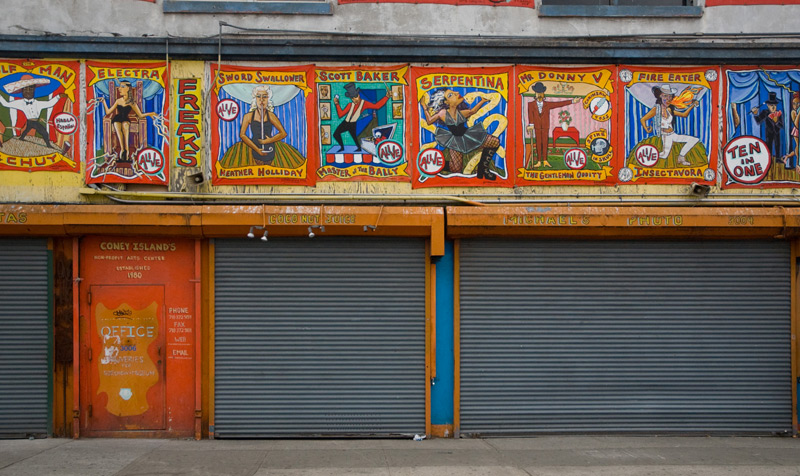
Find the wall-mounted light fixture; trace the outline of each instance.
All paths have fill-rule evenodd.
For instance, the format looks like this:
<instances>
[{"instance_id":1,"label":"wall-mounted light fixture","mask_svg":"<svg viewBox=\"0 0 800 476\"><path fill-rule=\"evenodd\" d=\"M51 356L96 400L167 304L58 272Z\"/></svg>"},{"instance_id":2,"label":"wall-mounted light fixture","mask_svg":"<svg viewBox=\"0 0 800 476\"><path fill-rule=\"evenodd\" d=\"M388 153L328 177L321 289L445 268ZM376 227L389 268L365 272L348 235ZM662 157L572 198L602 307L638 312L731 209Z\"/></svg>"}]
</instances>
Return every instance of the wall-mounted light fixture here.
<instances>
[{"instance_id":1,"label":"wall-mounted light fixture","mask_svg":"<svg viewBox=\"0 0 800 476\"><path fill-rule=\"evenodd\" d=\"M249 238L255 238L255 230L263 230L263 234L260 239L265 242L269 241L268 240L268 231L266 228L266 222L265 207L262 203L262 225L260 226L255 225L250 227L249 231L246 236Z\"/></svg>"},{"instance_id":2,"label":"wall-mounted light fixture","mask_svg":"<svg viewBox=\"0 0 800 476\"><path fill-rule=\"evenodd\" d=\"M260 239L265 242L268 241L268 230L264 229L266 228L262 226L251 226L249 231L246 236L249 238L254 238L255 236L255 230L263 230L263 234Z\"/></svg>"},{"instance_id":3,"label":"wall-mounted light fixture","mask_svg":"<svg viewBox=\"0 0 800 476\"><path fill-rule=\"evenodd\" d=\"M256 236L255 235L254 231L258 229L259 230L263 230L263 227L259 226L251 226L246 236L249 238L253 238Z\"/></svg>"},{"instance_id":4,"label":"wall-mounted light fixture","mask_svg":"<svg viewBox=\"0 0 800 476\"><path fill-rule=\"evenodd\" d=\"M316 229L323 233L325 232L325 228L324 225L313 225L308 227L309 237L310 238L314 238L316 235L313 230Z\"/></svg>"}]
</instances>

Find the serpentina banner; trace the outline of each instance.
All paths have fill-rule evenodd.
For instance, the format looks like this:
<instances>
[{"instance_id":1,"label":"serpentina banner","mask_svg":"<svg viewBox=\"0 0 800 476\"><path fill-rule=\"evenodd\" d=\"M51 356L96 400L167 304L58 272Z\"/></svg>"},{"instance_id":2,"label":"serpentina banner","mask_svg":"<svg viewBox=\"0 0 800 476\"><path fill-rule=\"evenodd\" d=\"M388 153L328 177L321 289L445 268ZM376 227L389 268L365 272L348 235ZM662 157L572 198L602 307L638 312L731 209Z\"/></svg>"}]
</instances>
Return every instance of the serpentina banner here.
<instances>
[{"instance_id":1,"label":"serpentina banner","mask_svg":"<svg viewBox=\"0 0 800 476\"><path fill-rule=\"evenodd\" d=\"M316 126L316 100L313 65L263 68L222 65L219 70L215 64L211 66L213 85L211 99L212 121L212 183L216 185L277 184L313 185L315 180L314 171L317 163Z\"/></svg>"},{"instance_id":2,"label":"serpentina banner","mask_svg":"<svg viewBox=\"0 0 800 476\"><path fill-rule=\"evenodd\" d=\"M406 149L408 77L408 65L389 67L330 68L316 70L321 166L316 172L319 180L372 181L410 181Z\"/></svg>"},{"instance_id":3,"label":"serpentina banner","mask_svg":"<svg viewBox=\"0 0 800 476\"><path fill-rule=\"evenodd\" d=\"M609 184L616 180L614 156L617 128L615 123L616 103L616 90L614 86L617 69L613 66L590 68L546 68L531 66L517 66L515 74L519 122L516 131L517 162L516 167L516 186L552 184L572 184L576 185Z\"/></svg>"},{"instance_id":4,"label":"serpentina banner","mask_svg":"<svg viewBox=\"0 0 800 476\"><path fill-rule=\"evenodd\" d=\"M168 184L169 132L169 97L168 66L166 62L120 62L116 63L87 61L87 105L86 116L88 149L87 156L86 183L135 183Z\"/></svg>"},{"instance_id":5,"label":"serpentina banner","mask_svg":"<svg viewBox=\"0 0 800 476\"><path fill-rule=\"evenodd\" d=\"M800 165L797 158L800 150L800 68L773 66L753 67L725 67L723 74L725 83L723 101L725 113L724 122L725 145L721 153L725 178L722 188L764 188L797 187L800 182Z\"/></svg>"},{"instance_id":6,"label":"serpentina banner","mask_svg":"<svg viewBox=\"0 0 800 476\"><path fill-rule=\"evenodd\" d=\"M77 142L79 127L78 85L80 65L74 61L0 60L0 170L15 170L28 172L51 171L61 171L80 172L80 163Z\"/></svg>"},{"instance_id":7,"label":"serpentina banner","mask_svg":"<svg viewBox=\"0 0 800 476\"><path fill-rule=\"evenodd\" d=\"M411 154L415 161L412 168L412 188L447 186L487 186L512 187L514 179L512 173L514 150L514 143L508 128L514 108L514 95L510 93L513 66L493 68L411 68L412 92L412 149Z\"/></svg>"},{"instance_id":8,"label":"serpentina banner","mask_svg":"<svg viewBox=\"0 0 800 476\"><path fill-rule=\"evenodd\" d=\"M624 165L619 169L618 178L620 183L661 183L668 184L705 183L710 185L716 183L718 127L718 68L648 68L628 66L619 66L619 78L624 87L624 96L621 107L623 134L618 140L620 149L624 150Z\"/></svg>"}]
</instances>

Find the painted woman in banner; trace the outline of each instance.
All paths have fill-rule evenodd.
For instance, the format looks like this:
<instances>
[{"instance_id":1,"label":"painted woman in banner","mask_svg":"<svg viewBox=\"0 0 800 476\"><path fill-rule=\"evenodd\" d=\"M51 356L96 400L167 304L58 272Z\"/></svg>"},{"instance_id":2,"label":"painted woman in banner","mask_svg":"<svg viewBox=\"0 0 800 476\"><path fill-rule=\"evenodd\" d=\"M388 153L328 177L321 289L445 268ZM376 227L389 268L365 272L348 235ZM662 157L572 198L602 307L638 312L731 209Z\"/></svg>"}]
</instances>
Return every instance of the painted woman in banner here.
<instances>
[{"instance_id":1,"label":"painted woman in banner","mask_svg":"<svg viewBox=\"0 0 800 476\"><path fill-rule=\"evenodd\" d=\"M159 116L154 112L143 113L137 105L134 98L134 93L132 85L128 80L121 80L117 90L118 97L110 108L105 100L103 102L105 116L111 118L111 124L117 137L121 149L117 155L119 162L132 162L132 158L130 152L130 137L131 121L130 114L134 113L137 118L151 117L155 118Z\"/></svg>"},{"instance_id":2,"label":"painted woman in banner","mask_svg":"<svg viewBox=\"0 0 800 476\"><path fill-rule=\"evenodd\" d=\"M800 174L800 162L798 162L798 154L800 154L800 91L796 91L792 93L792 103L790 113L791 127L790 136L794 144L794 149L790 152L782 157L779 161L782 162L786 169L793 168Z\"/></svg>"},{"instance_id":3,"label":"painted woman in banner","mask_svg":"<svg viewBox=\"0 0 800 476\"><path fill-rule=\"evenodd\" d=\"M494 155L500 145L499 139L487 132L481 123L476 122L471 126L467 126L467 120L479 110L489 99L483 98L470 108L463 97L458 92L448 89L439 89L430 92L428 106L424 106L424 97L420 100L427 124L436 126L435 137L437 143L444 148L448 168L451 173L461 173L465 171L464 158L467 154L480 149L481 155L475 171L478 179L495 180L495 175L490 165Z\"/></svg>"},{"instance_id":4,"label":"painted woman in banner","mask_svg":"<svg viewBox=\"0 0 800 476\"><path fill-rule=\"evenodd\" d=\"M688 117L690 111L698 105L698 101L694 100L685 108L678 109L673 101L677 91L668 84L653 87L652 91L655 98L655 105L641 119L641 123L647 133L654 133L655 137L660 137L662 142L662 150L659 155L659 159L668 159L674 142L683 144L676 160L677 164L683 166L691 166L692 164L686 160L686 156L692 148L700 142L699 138L675 132L675 117ZM652 128L648 124L652 118L653 122Z\"/></svg>"},{"instance_id":5,"label":"painted woman in banner","mask_svg":"<svg viewBox=\"0 0 800 476\"><path fill-rule=\"evenodd\" d=\"M228 149L220 160L220 165L225 168L238 167L252 165L268 165L281 168L294 169L301 166L307 159L293 146L281 141L288 136L281 122L274 112L271 88L267 85L257 85L252 90L252 99L250 111L244 115L239 134L241 141L234 144Z\"/></svg>"}]
</instances>

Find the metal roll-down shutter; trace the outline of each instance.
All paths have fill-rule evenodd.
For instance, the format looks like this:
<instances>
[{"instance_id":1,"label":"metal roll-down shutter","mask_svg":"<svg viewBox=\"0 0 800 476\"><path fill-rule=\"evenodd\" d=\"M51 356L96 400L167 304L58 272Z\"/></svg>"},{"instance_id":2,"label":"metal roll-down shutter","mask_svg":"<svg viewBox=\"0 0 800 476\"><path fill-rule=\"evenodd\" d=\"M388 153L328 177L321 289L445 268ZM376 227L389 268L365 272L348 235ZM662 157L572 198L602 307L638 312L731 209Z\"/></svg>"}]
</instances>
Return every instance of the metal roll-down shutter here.
<instances>
[{"instance_id":1,"label":"metal roll-down shutter","mask_svg":"<svg viewBox=\"0 0 800 476\"><path fill-rule=\"evenodd\" d=\"M3 342L0 346L0 437L23 437L31 435L44 436L48 432L49 411L48 398L49 390L48 339L49 335L48 296L48 256L46 239L0 239L0 334Z\"/></svg>"},{"instance_id":2,"label":"metal roll-down shutter","mask_svg":"<svg viewBox=\"0 0 800 476\"><path fill-rule=\"evenodd\" d=\"M729 433L782 432L791 430L790 285L790 248L786 241L550 241L546 240L463 240L460 247L461 351L461 432L468 434L518 434L542 432L711 432Z\"/></svg>"},{"instance_id":3,"label":"metal roll-down shutter","mask_svg":"<svg viewBox=\"0 0 800 476\"><path fill-rule=\"evenodd\" d=\"M425 433L425 246L423 240L327 237L323 234L314 239L303 238L259 240L216 240L215 276L215 437L248 437L336 435L385 435Z\"/></svg>"}]
</instances>

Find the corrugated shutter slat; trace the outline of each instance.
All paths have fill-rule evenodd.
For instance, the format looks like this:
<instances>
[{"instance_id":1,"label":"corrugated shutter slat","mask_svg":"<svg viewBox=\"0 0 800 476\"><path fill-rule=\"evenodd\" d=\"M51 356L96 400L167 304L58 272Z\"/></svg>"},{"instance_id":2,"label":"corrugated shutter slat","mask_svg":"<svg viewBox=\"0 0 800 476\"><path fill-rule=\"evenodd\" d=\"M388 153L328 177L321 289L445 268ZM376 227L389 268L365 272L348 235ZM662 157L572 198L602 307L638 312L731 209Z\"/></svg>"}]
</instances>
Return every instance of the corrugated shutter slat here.
<instances>
[{"instance_id":1,"label":"corrugated shutter slat","mask_svg":"<svg viewBox=\"0 0 800 476\"><path fill-rule=\"evenodd\" d=\"M461 431L468 434L503 434L549 432L769 432L791 430L790 285L790 253L786 241L572 241L463 239L460 249L461 337Z\"/></svg>"},{"instance_id":2,"label":"corrugated shutter slat","mask_svg":"<svg viewBox=\"0 0 800 476\"><path fill-rule=\"evenodd\" d=\"M48 331L48 289L47 248L46 241L41 239L1 239L0 244L0 323L0 335L3 341L0 351L0 437L18 437L28 435L46 435L48 422Z\"/></svg>"},{"instance_id":3,"label":"corrugated shutter slat","mask_svg":"<svg viewBox=\"0 0 800 476\"><path fill-rule=\"evenodd\" d=\"M421 240L336 238L321 236L315 239L271 239L267 244L257 240L220 240L216 241L215 382L215 436L219 437L256 437L334 435L411 434L425 432L425 246Z\"/></svg>"}]
</instances>

